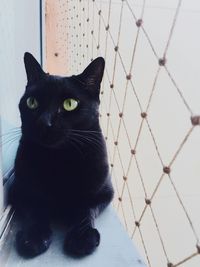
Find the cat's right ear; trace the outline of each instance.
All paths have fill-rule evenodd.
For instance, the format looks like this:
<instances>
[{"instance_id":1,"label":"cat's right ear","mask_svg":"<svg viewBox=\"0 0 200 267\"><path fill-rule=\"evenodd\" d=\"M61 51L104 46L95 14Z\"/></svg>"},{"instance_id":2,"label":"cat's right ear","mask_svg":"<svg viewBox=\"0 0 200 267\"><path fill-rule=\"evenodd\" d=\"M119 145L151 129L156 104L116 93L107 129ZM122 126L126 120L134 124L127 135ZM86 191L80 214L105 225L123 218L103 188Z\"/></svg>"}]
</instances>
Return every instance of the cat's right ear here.
<instances>
[{"instance_id":1,"label":"cat's right ear","mask_svg":"<svg viewBox=\"0 0 200 267\"><path fill-rule=\"evenodd\" d=\"M42 69L40 65L36 59L35 59L31 53L26 52L24 55L24 59L25 69L26 71L28 84L32 84L41 79L45 76L45 72Z\"/></svg>"}]
</instances>

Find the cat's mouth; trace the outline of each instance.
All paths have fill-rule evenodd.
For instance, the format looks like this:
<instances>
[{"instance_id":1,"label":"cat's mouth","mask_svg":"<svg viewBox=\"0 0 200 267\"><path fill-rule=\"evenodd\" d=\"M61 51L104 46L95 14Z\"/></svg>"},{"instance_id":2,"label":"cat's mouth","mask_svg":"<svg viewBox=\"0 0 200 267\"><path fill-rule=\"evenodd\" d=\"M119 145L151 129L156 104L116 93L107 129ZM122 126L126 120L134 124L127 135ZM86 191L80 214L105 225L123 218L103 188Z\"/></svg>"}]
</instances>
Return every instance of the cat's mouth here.
<instances>
[{"instance_id":1,"label":"cat's mouth","mask_svg":"<svg viewBox=\"0 0 200 267\"><path fill-rule=\"evenodd\" d=\"M48 139L42 140L39 141L40 145L44 146L45 147L55 149L59 149L65 146L66 142L67 141L60 138L61 139L50 138L46 138Z\"/></svg>"},{"instance_id":2,"label":"cat's mouth","mask_svg":"<svg viewBox=\"0 0 200 267\"><path fill-rule=\"evenodd\" d=\"M63 145L63 141L59 140L53 141L55 142L44 140L46 141L39 141L39 143L40 145L48 148L52 148L56 149L57 147L57 149L61 147Z\"/></svg>"},{"instance_id":3,"label":"cat's mouth","mask_svg":"<svg viewBox=\"0 0 200 267\"><path fill-rule=\"evenodd\" d=\"M35 136L35 142L44 147L55 149L59 149L59 148L63 147L67 140L67 136L64 137L61 133L58 132L46 131L42 133L40 132L36 138Z\"/></svg>"}]
</instances>

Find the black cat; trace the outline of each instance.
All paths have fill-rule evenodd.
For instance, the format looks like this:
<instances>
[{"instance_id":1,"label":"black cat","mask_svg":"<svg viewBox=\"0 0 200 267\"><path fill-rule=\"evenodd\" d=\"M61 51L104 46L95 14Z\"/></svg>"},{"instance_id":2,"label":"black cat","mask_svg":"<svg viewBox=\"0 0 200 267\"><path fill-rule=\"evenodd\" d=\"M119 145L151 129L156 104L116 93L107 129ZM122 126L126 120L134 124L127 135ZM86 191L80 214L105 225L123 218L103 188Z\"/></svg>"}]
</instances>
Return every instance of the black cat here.
<instances>
[{"instance_id":1,"label":"black cat","mask_svg":"<svg viewBox=\"0 0 200 267\"><path fill-rule=\"evenodd\" d=\"M99 92L105 64L104 59L100 57L94 60L80 75L65 77L50 75L44 72L34 57L30 53L25 53L24 59L28 82L25 92L19 103L22 124L21 128L22 134L15 162L15 179L10 191L10 200L20 219L21 228L16 237L16 246L19 254L25 257L34 257L47 250L51 242L52 233L49 225L55 218L66 224L66 237L64 247L65 252L73 256L80 257L92 253L99 244L100 240L100 234L94 227L94 219L111 201L113 197L113 190L109 174L106 147L99 123Z\"/></svg>"}]
</instances>

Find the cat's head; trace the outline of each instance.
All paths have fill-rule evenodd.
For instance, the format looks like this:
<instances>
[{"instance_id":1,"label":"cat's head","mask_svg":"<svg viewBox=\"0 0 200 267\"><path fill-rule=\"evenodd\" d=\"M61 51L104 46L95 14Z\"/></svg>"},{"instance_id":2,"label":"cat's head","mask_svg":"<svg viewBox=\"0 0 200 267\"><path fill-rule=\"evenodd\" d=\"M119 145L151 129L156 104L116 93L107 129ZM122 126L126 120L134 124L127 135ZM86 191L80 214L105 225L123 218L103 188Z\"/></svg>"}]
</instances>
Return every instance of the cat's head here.
<instances>
[{"instance_id":1,"label":"cat's head","mask_svg":"<svg viewBox=\"0 0 200 267\"><path fill-rule=\"evenodd\" d=\"M25 67L28 81L25 92L19 103L19 107L21 115L22 125L22 134L25 138L42 145L54 148L61 147L71 138L75 138L75 135L81 134L85 131L99 131L99 112L98 114L100 85L102 78L105 64L104 59L100 57L91 62L87 68L80 74L69 77L62 77L48 74L43 71L40 65L30 53L25 53L24 58Z\"/></svg>"}]
</instances>

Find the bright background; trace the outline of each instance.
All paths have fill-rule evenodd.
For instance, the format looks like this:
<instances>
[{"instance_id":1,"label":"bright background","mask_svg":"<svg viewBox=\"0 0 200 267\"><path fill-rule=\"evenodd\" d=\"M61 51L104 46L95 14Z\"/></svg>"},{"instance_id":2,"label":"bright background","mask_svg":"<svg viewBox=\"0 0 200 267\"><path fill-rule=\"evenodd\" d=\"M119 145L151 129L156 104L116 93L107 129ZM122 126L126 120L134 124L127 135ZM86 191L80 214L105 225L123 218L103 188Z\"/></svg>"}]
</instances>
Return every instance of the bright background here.
<instances>
[{"instance_id":1,"label":"bright background","mask_svg":"<svg viewBox=\"0 0 200 267\"><path fill-rule=\"evenodd\" d=\"M113 205L125 227L149 266L155 267L170 266L199 267L200 263L196 245L199 245L200 225L199 205L200 201L200 125L193 127L190 116L200 115L200 70L199 66L200 56L200 39L198 34L200 26L200 4L198 0L167 1L117 0L46 0L46 43L44 47L46 54L46 70L52 73L71 75L81 72L92 59L100 55L106 58L106 68L101 93L101 125L107 141L109 158L115 191L115 197ZM0 98L1 132L5 132L11 127L20 126L17 103L24 90L26 80L23 62L23 53L28 50L40 60L39 23L39 1L12 0L8 1L2 0L0 4L0 17L1 39L6 41L0 43ZM4 146L2 171L5 175L12 166L16 142L8 147ZM167 57L165 66L159 66L158 62L163 56ZM143 22L141 27L136 27L136 21L142 17ZM165 166L171 166L169 175L162 171ZM140 116L143 112L147 113L146 119ZM131 79L127 81L126 76L131 73ZM151 200L151 205L146 205L147 200Z\"/></svg>"},{"instance_id":2,"label":"bright background","mask_svg":"<svg viewBox=\"0 0 200 267\"><path fill-rule=\"evenodd\" d=\"M18 105L20 98L24 92L26 83L25 71L23 61L23 56L25 51L31 51L40 62L40 18L39 1L31 1L21 0L17 1L13 0L0 0L0 31L1 35L0 50L0 159L0 209L3 209L3 176L4 178L4 184L12 169L15 156L15 152L18 144L18 139L14 127L18 127L21 125L19 116ZM0 213L0 219L1 217L1 211Z\"/></svg>"},{"instance_id":3,"label":"bright background","mask_svg":"<svg viewBox=\"0 0 200 267\"><path fill-rule=\"evenodd\" d=\"M82 71L90 60L100 55L106 57L106 70L102 86L101 99L101 123L107 142L112 175L115 188L115 199L113 204L129 234L133 239L149 266L157 267L175 264L172 266L196 267L200 266L196 245L199 244L200 228L200 216L199 212L200 194L200 128L191 124L191 116L200 114L200 70L199 66L200 54L200 40L198 32L200 25L200 1L187 0L179 1L156 1L152 0L146 1L123 1L119 0L107 1L60 1L54 14L57 18L56 39L58 43L52 48L58 55L54 61L62 62L66 58L63 70L68 74L72 74ZM167 57L165 66L158 66L159 58ZM162 171L165 166L170 166L171 171L169 175ZM143 19L142 27L136 27L136 20ZM151 199L151 205L146 206L145 199ZM142 112L148 113L146 118L141 117ZM131 72L131 81L125 78ZM130 153L131 149L136 151L135 156ZM135 222L140 222L140 227L135 226ZM108 24L110 29L105 31ZM122 112L123 116L118 115Z\"/></svg>"}]
</instances>

